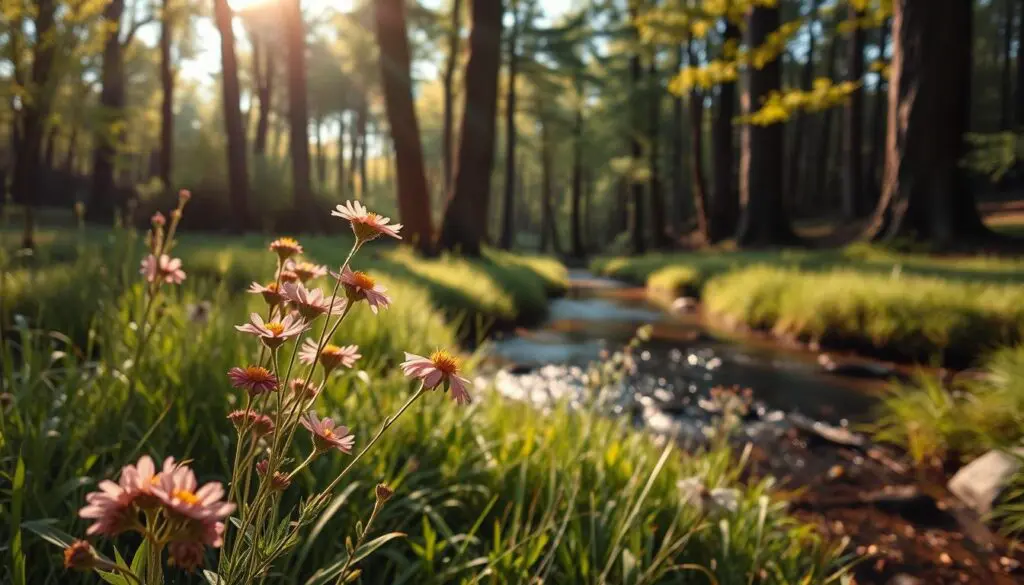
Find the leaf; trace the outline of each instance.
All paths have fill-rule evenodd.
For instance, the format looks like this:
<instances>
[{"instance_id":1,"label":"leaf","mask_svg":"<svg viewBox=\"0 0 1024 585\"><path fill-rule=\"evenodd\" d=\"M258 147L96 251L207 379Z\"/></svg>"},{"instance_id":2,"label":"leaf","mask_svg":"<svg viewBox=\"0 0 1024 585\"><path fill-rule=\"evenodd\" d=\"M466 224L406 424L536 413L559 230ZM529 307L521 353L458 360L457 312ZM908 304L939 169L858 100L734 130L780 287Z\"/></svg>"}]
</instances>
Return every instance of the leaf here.
<instances>
[{"instance_id":1,"label":"leaf","mask_svg":"<svg viewBox=\"0 0 1024 585\"><path fill-rule=\"evenodd\" d=\"M219 575L212 571L208 570L203 570L203 575L206 581L210 585L220 585L224 582Z\"/></svg>"},{"instance_id":2,"label":"leaf","mask_svg":"<svg viewBox=\"0 0 1024 585\"><path fill-rule=\"evenodd\" d=\"M96 572L104 581L113 585L130 585L127 578L121 575L110 572L97 570Z\"/></svg>"},{"instance_id":3,"label":"leaf","mask_svg":"<svg viewBox=\"0 0 1024 585\"><path fill-rule=\"evenodd\" d=\"M56 519L43 519L45 520L26 521L21 524L22 528L26 529L34 533L48 542L63 549L68 547L76 540L72 536L54 527L56 523Z\"/></svg>"},{"instance_id":4,"label":"leaf","mask_svg":"<svg viewBox=\"0 0 1024 585\"><path fill-rule=\"evenodd\" d=\"M131 572L137 575L141 575L144 573L148 557L148 541L145 539L137 550L132 560L130 568Z\"/></svg>"},{"instance_id":5,"label":"leaf","mask_svg":"<svg viewBox=\"0 0 1024 585\"><path fill-rule=\"evenodd\" d=\"M328 567L319 569L316 573L307 580L305 585L324 585L336 578L347 565L351 567L374 552L376 550L388 542L397 538L404 538L407 534L399 532L391 532L378 537L373 540L362 545L355 551L351 562L348 562L348 555L343 555L337 558L335 562Z\"/></svg>"},{"instance_id":6,"label":"leaf","mask_svg":"<svg viewBox=\"0 0 1024 585\"><path fill-rule=\"evenodd\" d=\"M17 463L11 491L12 495L11 511L12 519L12 526L18 527L21 517L24 491L25 467L23 459L19 456ZM13 580L16 585L22 585L26 584L25 569L25 558L22 548L22 535L20 530L16 530L13 536L11 545L12 567Z\"/></svg>"}]
</instances>

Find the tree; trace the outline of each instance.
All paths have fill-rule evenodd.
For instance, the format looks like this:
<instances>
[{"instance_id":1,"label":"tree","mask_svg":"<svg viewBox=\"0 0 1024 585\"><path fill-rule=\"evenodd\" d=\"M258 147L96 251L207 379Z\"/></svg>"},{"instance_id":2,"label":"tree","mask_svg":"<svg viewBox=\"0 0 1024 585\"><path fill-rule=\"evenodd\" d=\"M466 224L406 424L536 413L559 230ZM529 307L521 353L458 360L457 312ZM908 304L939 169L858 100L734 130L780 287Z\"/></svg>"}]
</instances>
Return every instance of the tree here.
<instances>
[{"instance_id":1,"label":"tree","mask_svg":"<svg viewBox=\"0 0 1024 585\"><path fill-rule=\"evenodd\" d=\"M310 212L314 205L312 190L310 181L311 167L309 148L306 53L306 42L305 27L301 7L301 0L283 0L285 4L284 21L286 44L288 95L289 100L290 148L292 168L292 177L295 206L300 213Z\"/></svg>"},{"instance_id":2,"label":"tree","mask_svg":"<svg viewBox=\"0 0 1024 585\"><path fill-rule=\"evenodd\" d=\"M581 222L581 208L583 196L583 154L584 111L585 93L580 79L577 83L576 95L577 101L575 112L572 139L573 151L571 209L571 254L578 259L584 257L583 228Z\"/></svg>"},{"instance_id":3,"label":"tree","mask_svg":"<svg viewBox=\"0 0 1024 585\"><path fill-rule=\"evenodd\" d=\"M866 236L872 239L889 240L900 238L928 240L940 245L964 244L994 237L982 223L960 161L965 153L964 137L969 125L972 54L971 26L973 11L971 3L958 0L893 0L893 50L889 89L889 113L885 177L882 196Z\"/></svg>"},{"instance_id":4,"label":"tree","mask_svg":"<svg viewBox=\"0 0 1024 585\"><path fill-rule=\"evenodd\" d=\"M736 98L736 83L728 79L719 86L718 107L712 124L713 158L713 192L709 206L708 221L708 238L710 243L715 243L735 234L739 211L739 202L734 179L734 131L733 122ZM738 26L726 18L723 47L727 47L731 43L737 43L740 38L740 30Z\"/></svg>"},{"instance_id":5,"label":"tree","mask_svg":"<svg viewBox=\"0 0 1024 585\"><path fill-rule=\"evenodd\" d=\"M703 159L704 153L703 141L704 137L704 96L696 87L690 92L689 101L690 127L691 134L690 157L694 210L696 218L698 239L703 243L709 242L710 238L707 213L707 189L705 180ZM687 50L691 64L696 65L697 57L692 37L687 43ZM682 161L676 163L681 167Z\"/></svg>"},{"instance_id":6,"label":"tree","mask_svg":"<svg viewBox=\"0 0 1024 585\"><path fill-rule=\"evenodd\" d=\"M1004 0L1003 45L1001 76L1001 86L1002 112L1000 129L1006 131L1012 129L1013 125L1012 82L1012 61L1013 35L1015 12L1013 0Z\"/></svg>"},{"instance_id":7,"label":"tree","mask_svg":"<svg viewBox=\"0 0 1024 585\"><path fill-rule=\"evenodd\" d=\"M160 77L162 90L160 144L158 170L158 175L166 190L171 187L174 142L174 98L175 72L173 64L172 45L177 13L173 0L163 0L161 15L161 26L159 42L160 54Z\"/></svg>"},{"instance_id":8,"label":"tree","mask_svg":"<svg viewBox=\"0 0 1024 585\"><path fill-rule=\"evenodd\" d=\"M864 93L861 88L850 95L844 111L843 148L844 161L843 198L843 209L845 217L850 218L862 217L870 212L864 193L863 182L863 125ZM847 78L850 82L860 84L864 74L864 64L865 36L864 27L859 24L858 20L864 16L852 3L849 9L849 19L857 25L851 27L848 46Z\"/></svg>"},{"instance_id":9,"label":"tree","mask_svg":"<svg viewBox=\"0 0 1024 585\"><path fill-rule=\"evenodd\" d=\"M651 57L648 67L648 145L649 190L653 223L653 244L658 250L670 247L672 239L670 235L671 226L666 209L660 174L660 160L662 91L658 76L657 61L656 51Z\"/></svg>"},{"instance_id":10,"label":"tree","mask_svg":"<svg viewBox=\"0 0 1024 585\"><path fill-rule=\"evenodd\" d=\"M516 148L517 131L515 126L518 72L518 39L520 26L519 7L518 0L513 0L511 7L512 19L511 27L508 34L508 46L507 50L509 63L508 74L505 119L505 179L503 205L502 226L499 243L500 248L510 250L514 243L514 211Z\"/></svg>"},{"instance_id":11,"label":"tree","mask_svg":"<svg viewBox=\"0 0 1024 585\"><path fill-rule=\"evenodd\" d=\"M406 237L422 250L427 250L432 244L432 229L430 197L426 181L419 131L412 93L410 54L406 29L405 1L401 0L379 0L376 4L376 19L378 40L380 48L380 65L386 112L394 141L397 158L398 206Z\"/></svg>"},{"instance_id":12,"label":"tree","mask_svg":"<svg viewBox=\"0 0 1024 585\"><path fill-rule=\"evenodd\" d=\"M1022 54L1020 47L1024 47L1024 0L1020 0L1021 26L1019 27L1017 65L1017 84L1015 98L1015 123L1018 128L1024 124L1024 58L1021 58ZM1013 0L1007 0L1008 2Z\"/></svg>"},{"instance_id":13,"label":"tree","mask_svg":"<svg viewBox=\"0 0 1024 585\"><path fill-rule=\"evenodd\" d=\"M631 116L631 122L629 132L630 155L634 166L638 165L642 158L643 150L641 141L642 125L642 112L638 98L643 79L640 51L638 46L633 48L629 58L630 86L632 99L629 108ZM647 248L645 235L644 186L636 177L631 177L630 197L632 201L632 213L630 217L630 229L632 236L632 251L636 254L644 254ZM635 24L638 15L635 1L630 1L630 18ZM639 41L640 33L634 24L633 29L635 41Z\"/></svg>"},{"instance_id":14,"label":"tree","mask_svg":"<svg viewBox=\"0 0 1024 585\"><path fill-rule=\"evenodd\" d=\"M472 0L472 28L470 36L470 52L465 75L465 101L462 119L458 155L451 194L445 213L439 240L441 247L451 250L458 249L466 255L479 256L486 236L492 165L494 157L495 121L497 106L498 77L501 64L501 39L503 8L501 0Z\"/></svg>"},{"instance_id":15,"label":"tree","mask_svg":"<svg viewBox=\"0 0 1024 585\"><path fill-rule=\"evenodd\" d=\"M451 11L451 21L448 39L449 48L443 80L443 115L442 138L442 159L444 183L444 192L448 192L451 187L454 147L452 143L454 98L454 80L460 51L462 0L453 0Z\"/></svg>"},{"instance_id":16,"label":"tree","mask_svg":"<svg viewBox=\"0 0 1024 585\"><path fill-rule=\"evenodd\" d=\"M232 217L236 220L235 229L241 231L247 223L248 209L248 171L245 133L240 106L240 88L238 78L238 66L235 51L235 42L232 24L232 12L226 0L214 0L215 19L221 38L222 88L222 100L225 129L227 140L227 153L229 188L229 196L232 206Z\"/></svg>"},{"instance_id":17,"label":"tree","mask_svg":"<svg viewBox=\"0 0 1024 585\"><path fill-rule=\"evenodd\" d=\"M800 180L804 160L803 149L804 135L807 131L808 115L798 111L794 124L793 140L789 154L789 174L786 181L786 190L792 194L792 199L800 199L798 194L803 186ZM812 0L808 17L808 39L806 60L801 70L800 79L800 88L804 91L810 91L814 78L814 58L818 37L815 27L820 4L820 0Z\"/></svg>"},{"instance_id":18,"label":"tree","mask_svg":"<svg viewBox=\"0 0 1024 585\"><path fill-rule=\"evenodd\" d=\"M765 125L747 122L743 128L743 139L740 169L740 187L742 211L736 239L738 244L745 246L759 246L791 243L796 239L788 220L783 200L783 179L784 127L779 124ZM747 84L743 101L744 114L750 116L760 108L760 104L774 91L781 89L781 61L775 58L760 67L747 67ZM747 18L746 43L748 47L760 47L780 25L779 9L756 6L748 9Z\"/></svg>"}]
</instances>

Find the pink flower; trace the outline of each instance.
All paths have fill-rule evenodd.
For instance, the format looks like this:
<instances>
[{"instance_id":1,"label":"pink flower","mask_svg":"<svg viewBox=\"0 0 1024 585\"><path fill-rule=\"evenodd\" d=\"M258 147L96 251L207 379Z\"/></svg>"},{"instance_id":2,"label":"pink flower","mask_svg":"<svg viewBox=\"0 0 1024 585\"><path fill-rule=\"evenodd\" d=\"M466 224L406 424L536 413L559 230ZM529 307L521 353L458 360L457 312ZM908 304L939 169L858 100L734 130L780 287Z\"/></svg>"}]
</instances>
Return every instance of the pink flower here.
<instances>
[{"instance_id":1,"label":"pink flower","mask_svg":"<svg viewBox=\"0 0 1024 585\"><path fill-rule=\"evenodd\" d=\"M264 322L263 318L258 313L251 313L250 323L235 327L239 331L252 334L260 338L268 348L275 349L279 347L289 339L302 333L308 328L301 320L291 315L287 315L279 321Z\"/></svg>"},{"instance_id":2,"label":"pink flower","mask_svg":"<svg viewBox=\"0 0 1024 585\"><path fill-rule=\"evenodd\" d=\"M163 254L157 259L153 254L149 254L141 261L140 274L144 275L148 282L161 281L172 284L180 284L186 277L186 273L181 269L182 263L180 259L176 258L170 258L167 254Z\"/></svg>"},{"instance_id":3,"label":"pink flower","mask_svg":"<svg viewBox=\"0 0 1024 585\"><path fill-rule=\"evenodd\" d=\"M390 224L390 219L368 211L360 202L347 201L344 205L338 205L330 215L348 220L357 239L361 243L373 240L382 235L386 235L398 239L402 239L398 232L402 229L402 224Z\"/></svg>"},{"instance_id":4,"label":"pink flower","mask_svg":"<svg viewBox=\"0 0 1024 585\"><path fill-rule=\"evenodd\" d=\"M352 271L346 265L340 275L332 272L333 277L340 278L350 302L357 302L361 300L366 300L375 315L380 308L387 309L390 303L390 298L384 293L387 289L377 284L374 279L364 272Z\"/></svg>"},{"instance_id":5,"label":"pink flower","mask_svg":"<svg viewBox=\"0 0 1024 585\"><path fill-rule=\"evenodd\" d=\"M166 222L165 216L158 211L151 217L151 222L154 227L163 227Z\"/></svg>"},{"instance_id":6,"label":"pink flower","mask_svg":"<svg viewBox=\"0 0 1024 585\"><path fill-rule=\"evenodd\" d=\"M307 320L311 321L326 313L329 317L333 314L340 313L346 305L345 299L336 298L332 300L326 297L321 289L317 288L309 290L301 283L287 283L282 287L283 297L292 303L301 316Z\"/></svg>"},{"instance_id":7,"label":"pink flower","mask_svg":"<svg viewBox=\"0 0 1024 585\"><path fill-rule=\"evenodd\" d=\"M344 453L350 453L354 443L354 435L350 434L347 426L335 426L334 421L330 418L319 419L314 412L309 412L300 419L301 424L312 434L315 451L320 452L336 449Z\"/></svg>"},{"instance_id":8,"label":"pink flower","mask_svg":"<svg viewBox=\"0 0 1024 585\"><path fill-rule=\"evenodd\" d=\"M234 410L227 417L239 432L248 427L257 437L265 436L273 433L275 426L273 420L269 416L250 410Z\"/></svg>"},{"instance_id":9,"label":"pink flower","mask_svg":"<svg viewBox=\"0 0 1024 585\"><path fill-rule=\"evenodd\" d=\"M293 394L305 400L310 399L315 399L319 394L322 388L311 383L306 383L305 380L299 379L292 379L289 384L289 386Z\"/></svg>"},{"instance_id":10,"label":"pink flower","mask_svg":"<svg viewBox=\"0 0 1024 585\"><path fill-rule=\"evenodd\" d=\"M269 307L273 308L279 304L282 300L282 295L280 291L277 282L271 282L265 286L255 282L253 282L248 290L249 293L254 294L260 294Z\"/></svg>"},{"instance_id":11,"label":"pink flower","mask_svg":"<svg viewBox=\"0 0 1024 585\"><path fill-rule=\"evenodd\" d=\"M254 396L275 391L278 387L278 380L274 374L265 368L257 366L248 366L244 368L240 367L231 368L228 372L228 376L230 379L233 387L247 390L250 396Z\"/></svg>"},{"instance_id":12,"label":"pink flower","mask_svg":"<svg viewBox=\"0 0 1024 585\"><path fill-rule=\"evenodd\" d=\"M340 366L351 369L361 356L358 352L358 345L338 346L328 343L317 354L318 343L312 339L307 339L303 345L299 354L299 358L301 362L308 365L319 361L326 371L330 372Z\"/></svg>"},{"instance_id":13,"label":"pink flower","mask_svg":"<svg viewBox=\"0 0 1024 585\"><path fill-rule=\"evenodd\" d=\"M280 471L275 471L271 480L271 488L277 491L285 491L291 484L291 478L286 474ZM269 461L265 459L257 463L255 466L257 473L260 477L266 477L269 467Z\"/></svg>"},{"instance_id":14,"label":"pink flower","mask_svg":"<svg viewBox=\"0 0 1024 585\"><path fill-rule=\"evenodd\" d=\"M293 238L288 237L284 237L275 240L269 245L269 249L277 254L282 263L289 258L302 253L303 249L299 242Z\"/></svg>"},{"instance_id":15,"label":"pink flower","mask_svg":"<svg viewBox=\"0 0 1024 585\"><path fill-rule=\"evenodd\" d=\"M185 571L193 571L203 565L205 552L205 548L202 543L191 541L175 541L168 544L168 551L169 555L168 564L172 566L176 566Z\"/></svg>"},{"instance_id":16,"label":"pink flower","mask_svg":"<svg viewBox=\"0 0 1024 585\"><path fill-rule=\"evenodd\" d=\"M466 404L472 401L466 389L469 383L466 378L459 376L459 361L451 354L443 350L435 351L429 358L405 352L406 361L401 364L403 373L407 376L421 380L425 389L433 389L443 384L445 391L450 389L452 397L457 404Z\"/></svg>"},{"instance_id":17,"label":"pink flower","mask_svg":"<svg viewBox=\"0 0 1024 585\"><path fill-rule=\"evenodd\" d=\"M296 274L300 281L304 282L327 275L328 271L327 266L319 265L305 261L298 261L290 260L285 264L284 268Z\"/></svg>"},{"instance_id":18,"label":"pink flower","mask_svg":"<svg viewBox=\"0 0 1024 585\"><path fill-rule=\"evenodd\" d=\"M179 466L171 473L161 474L159 480L153 491L169 515L179 517L190 521L179 536L171 539L191 541L197 536L206 544L218 548L222 543L223 525L220 521L230 515L236 507L233 503L222 501L224 494L223 486L218 482L210 482L199 487L193 471L186 466Z\"/></svg>"},{"instance_id":19,"label":"pink flower","mask_svg":"<svg viewBox=\"0 0 1024 585\"><path fill-rule=\"evenodd\" d=\"M86 495L87 505L80 510L78 516L95 521L87 530L88 535L99 534L113 536L135 527L139 507L150 507L153 503L149 498L153 484L157 481L158 476L152 459L148 456L142 456L136 465L127 465L122 468L118 483L105 479L98 484L99 490ZM172 471L174 467L174 458L168 458L164 464L164 472Z\"/></svg>"},{"instance_id":20,"label":"pink flower","mask_svg":"<svg viewBox=\"0 0 1024 585\"><path fill-rule=\"evenodd\" d=\"M76 540L64 550L64 568L69 569L83 571L89 571L97 567L100 563L100 559L98 555L91 545L87 542L82 540Z\"/></svg>"}]
</instances>

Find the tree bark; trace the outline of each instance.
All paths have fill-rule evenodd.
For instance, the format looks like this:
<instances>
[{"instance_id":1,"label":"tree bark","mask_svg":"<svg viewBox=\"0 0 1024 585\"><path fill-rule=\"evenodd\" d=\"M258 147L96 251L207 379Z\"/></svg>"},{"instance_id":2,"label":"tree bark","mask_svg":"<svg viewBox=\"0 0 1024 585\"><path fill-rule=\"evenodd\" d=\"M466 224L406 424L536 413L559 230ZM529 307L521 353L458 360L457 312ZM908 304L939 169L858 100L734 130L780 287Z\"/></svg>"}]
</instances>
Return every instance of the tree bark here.
<instances>
[{"instance_id":1,"label":"tree bark","mask_svg":"<svg viewBox=\"0 0 1024 585\"><path fill-rule=\"evenodd\" d=\"M642 82L642 68L641 59L638 48L634 48L629 60L631 101L630 108L631 120L629 141L631 158L634 166L639 165L643 152L641 141L642 133L642 112L639 98ZM638 255L646 252L647 247L645 235L645 208L644 201L645 191L643 183L632 176L630 189L632 202L632 213L630 217L630 226L633 252ZM635 23L638 17L636 3L630 2L630 22ZM636 41L639 42L639 31L634 24L633 33Z\"/></svg>"},{"instance_id":2,"label":"tree bark","mask_svg":"<svg viewBox=\"0 0 1024 585\"><path fill-rule=\"evenodd\" d=\"M875 92L871 126L872 132L872 142L866 172L866 182L876 204L880 188L882 174L880 166L884 161L884 156L886 125L886 120L888 109L888 103L885 79L880 74ZM885 21L879 28L879 59L883 61L888 39L889 22Z\"/></svg>"},{"instance_id":3,"label":"tree bark","mask_svg":"<svg viewBox=\"0 0 1024 585\"><path fill-rule=\"evenodd\" d=\"M833 111L826 110L821 113L822 122L816 155L818 163L814 170L814 180L807 183L811 190L804 192L808 199L818 202L823 198L829 182L830 169L829 165L832 141ZM826 57L827 65L826 78L834 79L838 55L839 39L833 38Z\"/></svg>"},{"instance_id":4,"label":"tree bark","mask_svg":"<svg viewBox=\"0 0 1024 585\"><path fill-rule=\"evenodd\" d=\"M803 139L806 131L808 115L802 112L797 112L794 122L793 140L790 151L789 170L786 185L787 192L791 194L791 200L798 201L802 199L799 195L800 190L803 186L800 181L801 173L801 168L805 161L803 154ZM808 23L808 44L806 61L801 70L799 87L804 91L808 91L812 88L814 77L814 58L817 42L817 35L814 29L821 0L812 0Z\"/></svg>"},{"instance_id":5,"label":"tree bark","mask_svg":"<svg viewBox=\"0 0 1024 585\"><path fill-rule=\"evenodd\" d=\"M712 131L714 158L714 192L709 206L708 221L708 234L710 243L717 243L735 234L739 212L739 201L733 174L734 159L734 139L733 120L735 112L736 86L734 82L722 83L719 89L718 108L713 122ZM740 37L739 27L728 21L725 24L724 42L739 41Z\"/></svg>"},{"instance_id":6,"label":"tree bark","mask_svg":"<svg viewBox=\"0 0 1024 585\"><path fill-rule=\"evenodd\" d=\"M843 152L844 156L843 172L843 214L848 219L863 217L870 212L864 193L863 184L863 125L864 93L863 88L858 88L850 96L844 109ZM864 63L865 37L864 28L858 24L851 31L848 44L847 81L857 84L863 80L864 72ZM863 15L850 5L848 14L850 19L856 21Z\"/></svg>"},{"instance_id":7,"label":"tree bark","mask_svg":"<svg viewBox=\"0 0 1024 585\"><path fill-rule=\"evenodd\" d=\"M462 0L453 0L449 37L449 52L443 79L443 113L442 136L442 160L444 183L443 188L445 193L450 192L452 178L454 146L452 140L454 111L454 80L458 62L460 49Z\"/></svg>"},{"instance_id":8,"label":"tree bark","mask_svg":"<svg viewBox=\"0 0 1024 585\"><path fill-rule=\"evenodd\" d=\"M517 92L516 88L518 69L518 34L519 30L518 6L513 3L512 12L512 26L508 38L509 70L505 117L506 137L505 158L505 178L502 223L502 227L500 239L500 248L508 250L512 248L514 241L514 212L515 174L517 130L515 125Z\"/></svg>"},{"instance_id":9,"label":"tree bark","mask_svg":"<svg viewBox=\"0 0 1024 585\"><path fill-rule=\"evenodd\" d=\"M172 59L172 40L174 29L174 8L171 0L163 0L161 18L161 27L159 43L160 53L160 77L162 90L160 144L157 174L161 181L165 190L170 189L172 172L173 156L174 122L174 97L175 77Z\"/></svg>"},{"instance_id":10,"label":"tree bark","mask_svg":"<svg viewBox=\"0 0 1024 585\"><path fill-rule=\"evenodd\" d=\"M253 67L257 75L257 86L256 90L258 101L258 115L253 147L254 154L262 157L266 153L270 114L271 114L274 83L276 75L276 60L269 50L264 47L264 40L254 37L252 58L254 62Z\"/></svg>"},{"instance_id":11,"label":"tree bark","mask_svg":"<svg viewBox=\"0 0 1024 585\"><path fill-rule=\"evenodd\" d=\"M294 203L300 214L309 213L314 208L314 203L310 180L311 169L309 148L306 53L306 43L305 26L301 10L301 0L286 0L285 19L285 35L287 47L287 68L289 107L290 141ZM315 225L318 221L311 220Z\"/></svg>"},{"instance_id":12,"label":"tree bark","mask_svg":"<svg viewBox=\"0 0 1024 585\"><path fill-rule=\"evenodd\" d=\"M432 230L430 195L427 184L418 124L413 100L411 74L411 58L408 40L404 0L378 0L376 9L377 35L380 48L380 64L385 102L385 108L396 150L399 213L404 227L404 236L424 252L432 245Z\"/></svg>"},{"instance_id":13,"label":"tree bark","mask_svg":"<svg viewBox=\"0 0 1024 585\"><path fill-rule=\"evenodd\" d=\"M1002 111L1001 126L1001 131L1010 131L1013 127L1013 95L1011 65L1013 58L1012 54L1013 34L1015 15L1015 8L1013 0L1005 0L1004 27L1004 49L1002 57L1001 86Z\"/></svg>"},{"instance_id":14,"label":"tree bark","mask_svg":"<svg viewBox=\"0 0 1024 585\"><path fill-rule=\"evenodd\" d=\"M49 129L46 133L46 139L43 154L43 168L47 171L52 171L54 168L54 163L56 140L59 133L57 125L51 124Z\"/></svg>"},{"instance_id":15,"label":"tree bark","mask_svg":"<svg viewBox=\"0 0 1024 585\"><path fill-rule=\"evenodd\" d=\"M1018 128L1024 124L1024 49L1024 18L1024 0L1020 0L1021 24L1018 28L1019 29L1018 36L1017 67L1017 86L1015 92L1015 123Z\"/></svg>"},{"instance_id":16,"label":"tree bark","mask_svg":"<svg viewBox=\"0 0 1024 585\"><path fill-rule=\"evenodd\" d=\"M96 143L94 148L92 198L86 212L91 217L105 221L109 221L114 210L126 203L118 200L114 174L117 150L123 139L123 124L125 99L124 63L120 36L122 19L125 6L124 0L111 0L103 10L103 22L107 30L102 52L100 106L100 125L103 130L95 136Z\"/></svg>"},{"instance_id":17,"label":"tree bark","mask_svg":"<svg viewBox=\"0 0 1024 585\"><path fill-rule=\"evenodd\" d=\"M68 147L65 159L64 158L63 169L69 175L74 174L79 135L79 128L77 124L72 125L71 134L69 138Z\"/></svg>"},{"instance_id":18,"label":"tree bark","mask_svg":"<svg viewBox=\"0 0 1024 585\"><path fill-rule=\"evenodd\" d=\"M232 12L226 0L214 0L215 20L221 36L222 84L222 101L227 143L227 156L229 187L229 197L232 208L231 216L235 222L234 229L241 232L248 224L248 202L249 180L248 175L246 138L240 106L240 87L238 77L238 65L235 50L235 40L232 25Z\"/></svg>"},{"instance_id":19,"label":"tree bark","mask_svg":"<svg viewBox=\"0 0 1024 585\"><path fill-rule=\"evenodd\" d=\"M649 95L648 102L648 140L650 145L648 155L649 165L649 193L650 197L653 223L653 243L656 248L663 249L671 247L672 239L670 234L671 226L666 209L664 193L662 187L660 167L661 121L662 92L658 75L656 55L653 55L649 64L647 77Z\"/></svg>"},{"instance_id":20,"label":"tree bark","mask_svg":"<svg viewBox=\"0 0 1024 585\"><path fill-rule=\"evenodd\" d=\"M682 233L684 229L683 227L689 215L687 201L687 187L684 176L684 167L686 163L684 130L685 110L684 100L682 94L678 94L673 97L672 131L671 150L671 171L672 193L674 201L672 217L678 227L678 231ZM675 70L680 72L686 65L686 46L680 43L677 47ZM706 241L706 230L702 235ZM698 219L698 223L702 220Z\"/></svg>"},{"instance_id":21,"label":"tree bark","mask_svg":"<svg viewBox=\"0 0 1024 585\"><path fill-rule=\"evenodd\" d=\"M971 3L960 0L895 0L893 6L893 50L889 95L890 99L884 191L872 224L866 234L867 238L885 240L908 238L928 241L941 246L974 242L995 237L982 223L964 171L960 164L966 147L964 137L969 127L972 54L971 22L973 13Z\"/></svg>"},{"instance_id":22,"label":"tree bark","mask_svg":"<svg viewBox=\"0 0 1024 585\"><path fill-rule=\"evenodd\" d=\"M561 250L553 201L553 174L552 170L553 160L549 123L543 117L540 121L541 143L542 193L541 198L542 204L541 235L541 252L547 252L549 242L553 245L553 249L556 254L560 254Z\"/></svg>"},{"instance_id":23,"label":"tree bark","mask_svg":"<svg viewBox=\"0 0 1024 585\"><path fill-rule=\"evenodd\" d=\"M689 105L691 140L691 154L690 158L693 194L693 202L697 225L697 232L701 243L707 243L710 239L707 212L707 189L703 162L704 142L704 95L695 87L691 92L689 98ZM697 66L697 57L691 37L688 43L688 50L691 66Z\"/></svg>"},{"instance_id":24,"label":"tree bark","mask_svg":"<svg viewBox=\"0 0 1024 585\"><path fill-rule=\"evenodd\" d=\"M485 239L489 216L488 207L494 158L495 126L499 72L501 64L501 39L503 8L501 0L472 0L472 28L470 36L470 53L465 76L465 101L460 134L460 141L451 195L444 216L439 242L444 249L459 250L468 256L479 256Z\"/></svg>"},{"instance_id":25,"label":"tree bark","mask_svg":"<svg viewBox=\"0 0 1024 585\"><path fill-rule=\"evenodd\" d=\"M347 190L346 185L345 142L345 138L347 134L347 125L345 116L343 114L338 117L338 137L337 146L336 169L337 176L336 183L337 192L339 198L344 198Z\"/></svg>"},{"instance_id":26,"label":"tree bark","mask_svg":"<svg viewBox=\"0 0 1024 585\"><path fill-rule=\"evenodd\" d=\"M576 109L573 131L573 151L571 217L571 254L577 258L583 258L585 254L582 232L581 210L583 195L583 135L584 123L583 102L584 96L579 94L579 102Z\"/></svg>"},{"instance_id":27,"label":"tree bark","mask_svg":"<svg viewBox=\"0 0 1024 585\"><path fill-rule=\"evenodd\" d=\"M784 126L780 124L762 125L744 124L740 176L741 203L743 208L736 238L740 246L766 246L793 243L796 239L789 223L784 204L783 183ZM748 68L746 72L748 81L743 100L744 115L750 115L757 111L765 98L772 92L781 89L781 61L776 59L760 68ZM760 47L780 26L779 8L753 7L747 11L747 47Z\"/></svg>"}]
</instances>

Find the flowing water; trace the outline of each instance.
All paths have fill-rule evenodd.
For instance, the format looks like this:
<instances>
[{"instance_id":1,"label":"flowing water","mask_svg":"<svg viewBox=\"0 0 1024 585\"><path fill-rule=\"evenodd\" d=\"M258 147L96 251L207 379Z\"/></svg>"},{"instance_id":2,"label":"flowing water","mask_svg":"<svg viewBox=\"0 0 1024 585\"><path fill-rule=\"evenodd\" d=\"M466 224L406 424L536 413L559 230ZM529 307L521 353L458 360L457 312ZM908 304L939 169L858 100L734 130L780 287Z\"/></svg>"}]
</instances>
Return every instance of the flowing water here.
<instances>
[{"instance_id":1,"label":"flowing water","mask_svg":"<svg viewBox=\"0 0 1024 585\"><path fill-rule=\"evenodd\" d=\"M649 300L643 290L614 280L599 278L582 271L571 271L569 295L551 302L549 318L542 326L504 336L491 341L486 362L500 369L493 376L497 387L504 395L541 404L560 399L584 403L589 392L587 368L605 361L629 342L641 325L652 325L651 336L632 352L635 367L616 391L620 394L615 410L633 409L642 422L658 430L676 432L698 431L712 409L707 398L715 386L750 388L755 412L765 421L792 413L842 426L866 420L886 381L844 377L826 371L818 362L816 354L748 337L731 336L709 326L693 306L678 310L667 309Z\"/></svg>"}]
</instances>

